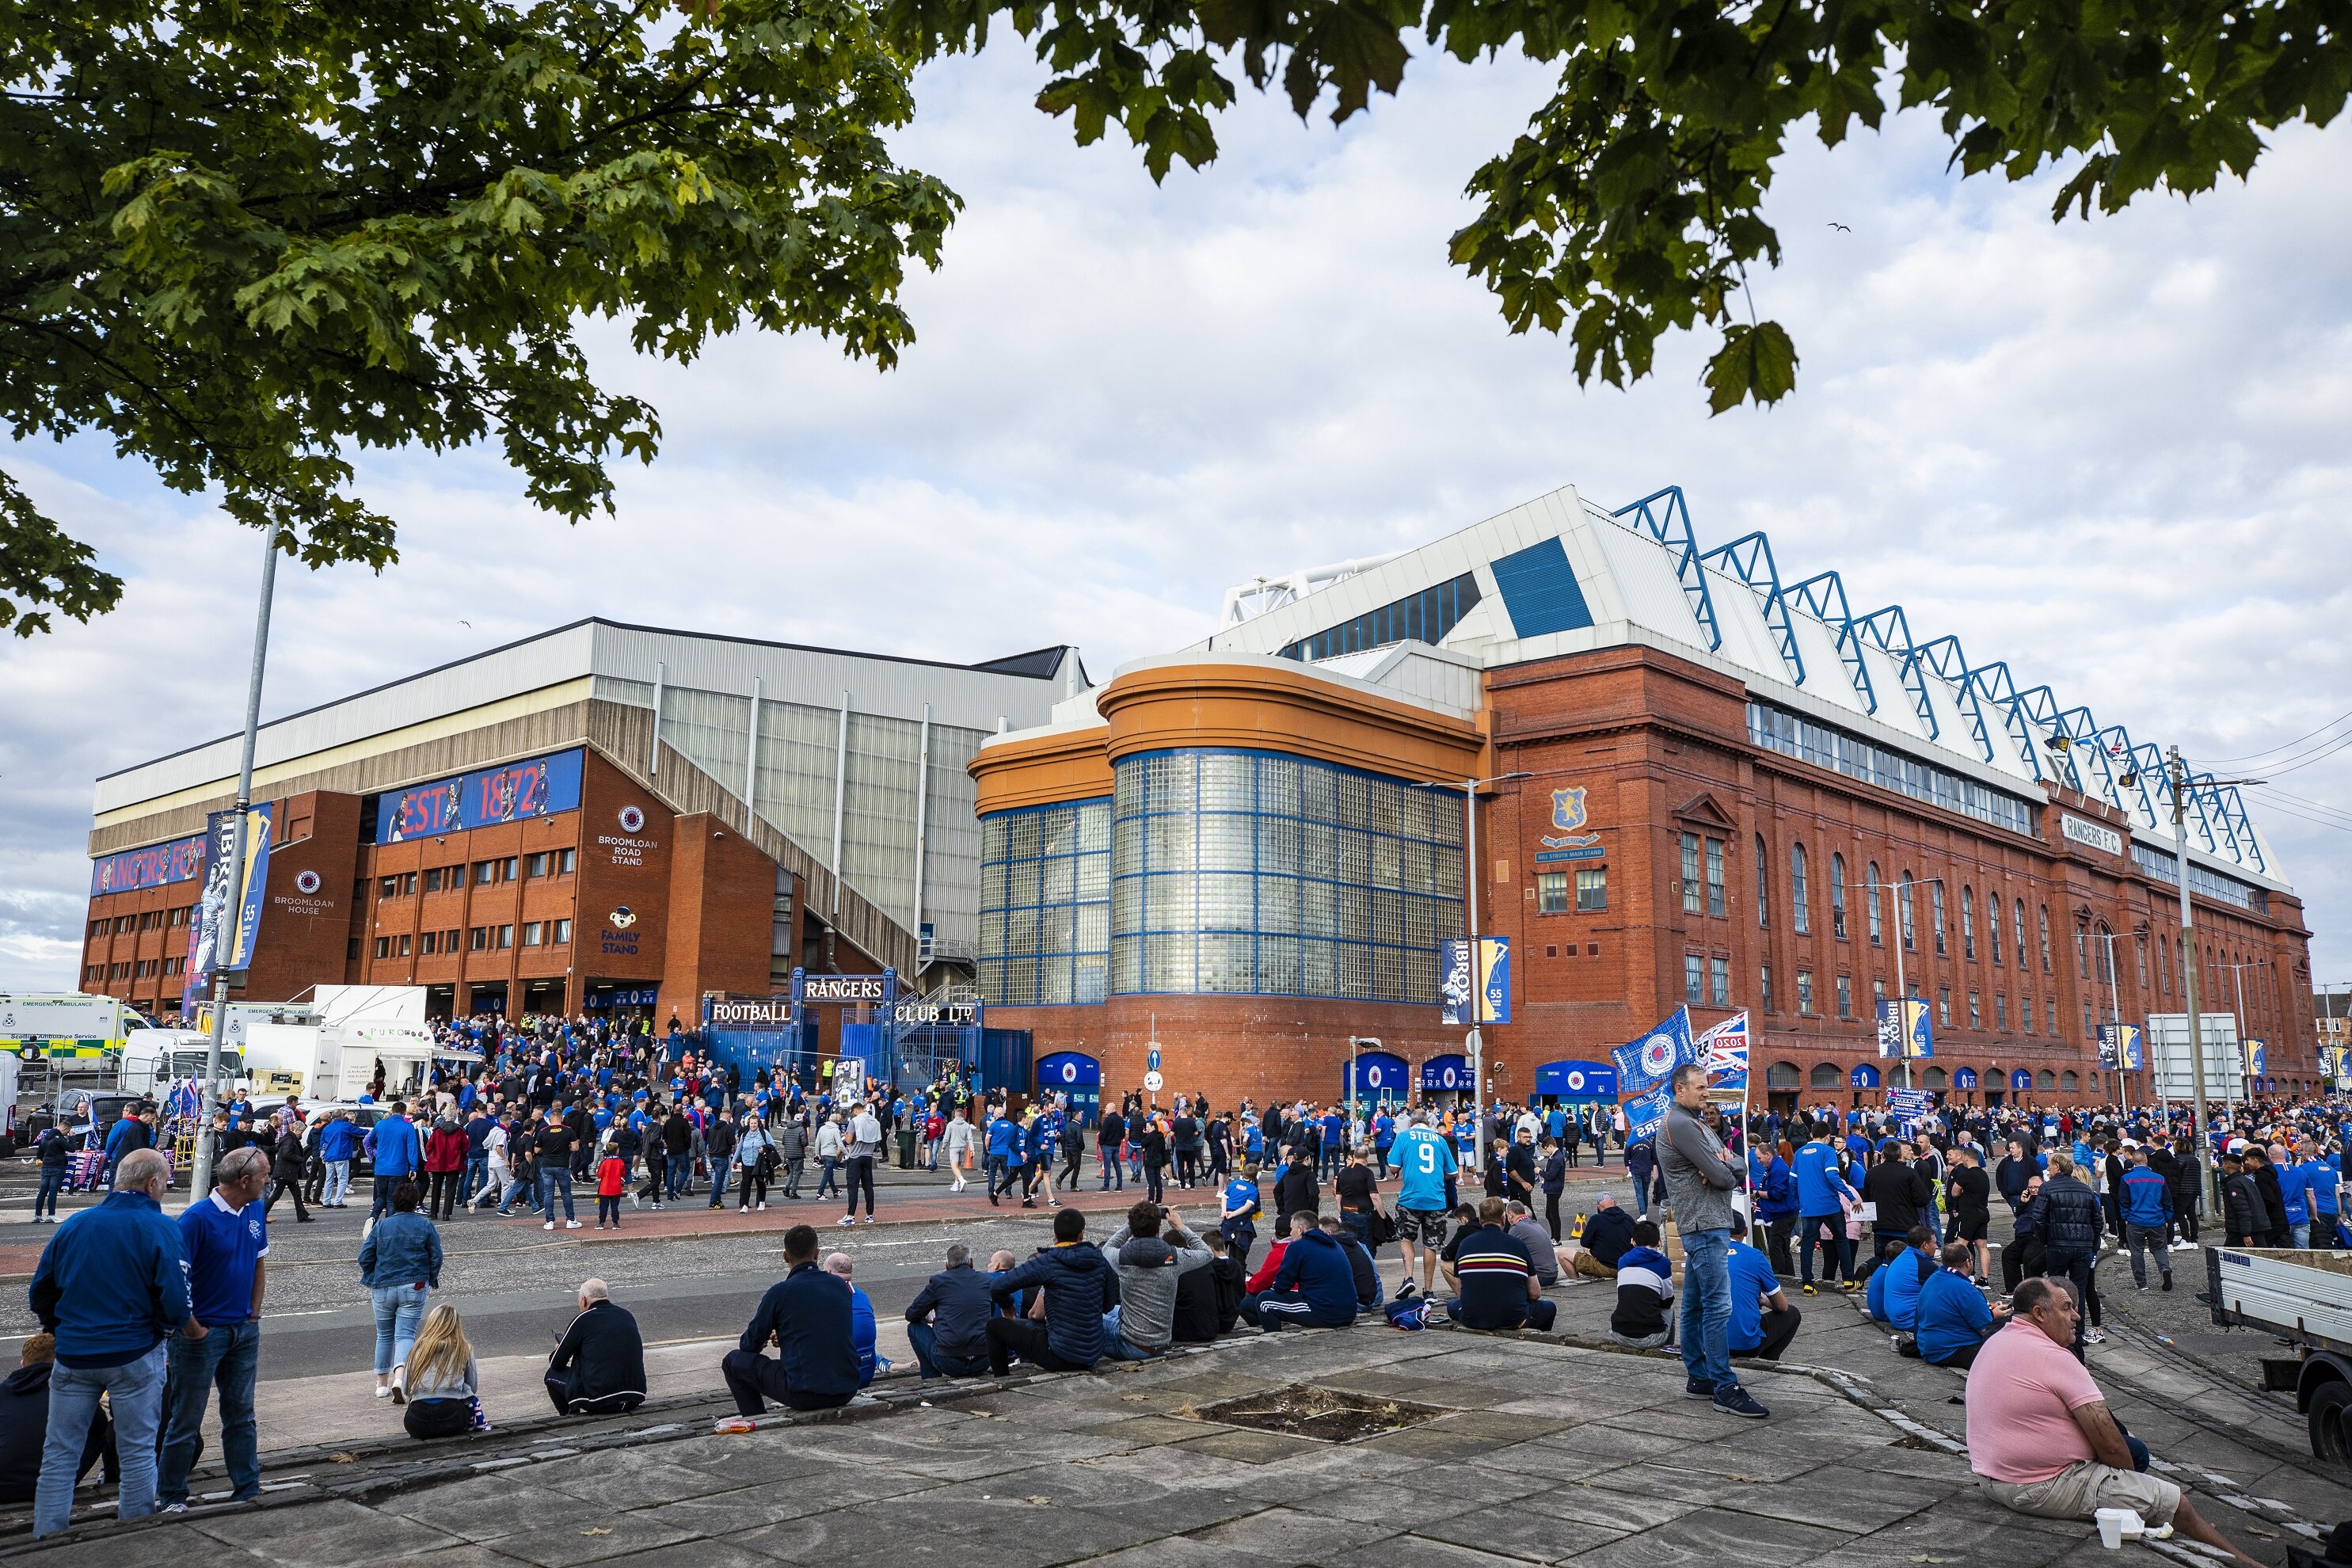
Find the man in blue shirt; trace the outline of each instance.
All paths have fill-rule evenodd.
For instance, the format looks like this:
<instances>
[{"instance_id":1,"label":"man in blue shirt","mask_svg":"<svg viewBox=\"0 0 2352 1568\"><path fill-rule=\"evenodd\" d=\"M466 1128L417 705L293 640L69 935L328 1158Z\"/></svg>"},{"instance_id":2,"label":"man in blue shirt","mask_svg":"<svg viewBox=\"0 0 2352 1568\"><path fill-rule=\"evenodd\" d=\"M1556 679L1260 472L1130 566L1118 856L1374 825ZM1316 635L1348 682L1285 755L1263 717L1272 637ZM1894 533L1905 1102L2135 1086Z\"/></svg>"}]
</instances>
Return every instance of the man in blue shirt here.
<instances>
[{"instance_id":1,"label":"man in blue shirt","mask_svg":"<svg viewBox=\"0 0 2352 1568\"><path fill-rule=\"evenodd\" d=\"M1023 1142L1021 1127L1001 1111L989 1124L986 1158L989 1200L993 1207L998 1204L1000 1192L1010 1194L1013 1180L1013 1169L1019 1163Z\"/></svg>"},{"instance_id":2,"label":"man in blue shirt","mask_svg":"<svg viewBox=\"0 0 2352 1568\"><path fill-rule=\"evenodd\" d=\"M1234 1181L1228 1184L1223 1194L1220 1229L1227 1243L1230 1254L1245 1278L1248 1273L1248 1258L1256 1238L1256 1221L1262 1211L1262 1194L1256 1181L1257 1167L1248 1163Z\"/></svg>"},{"instance_id":3,"label":"man in blue shirt","mask_svg":"<svg viewBox=\"0 0 2352 1568\"><path fill-rule=\"evenodd\" d=\"M2282 1175L2283 1189L2291 1183L2303 1200L2305 1218L2293 1228L2296 1246L2309 1249L2327 1250L2334 1247L2334 1234L2338 1218L2338 1172L2322 1157L2318 1146L2307 1138L2301 1143L2299 1161Z\"/></svg>"},{"instance_id":4,"label":"man in blue shirt","mask_svg":"<svg viewBox=\"0 0 2352 1568\"><path fill-rule=\"evenodd\" d=\"M1397 1295L1402 1300L1413 1292L1415 1246L1422 1248L1419 1289L1425 1293L1433 1284L1440 1252L1446 1239L1446 1184L1460 1168L1450 1142L1429 1126L1426 1115L1415 1112L1391 1148L1391 1162L1401 1176L1395 1217L1405 1277Z\"/></svg>"},{"instance_id":5,"label":"man in blue shirt","mask_svg":"<svg viewBox=\"0 0 2352 1568\"><path fill-rule=\"evenodd\" d=\"M214 1190L203 1203L189 1205L178 1220L191 1299L191 1314L204 1332L195 1338L184 1331L171 1339L166 1404L168 1425L160 1461L158 1504L161 1511L176 1512L186 1508L189 1471L196 1457L211 1387L220 1389L223 1459L230 1479L233 1502L257 1498L260 1483L255 1399L258 1361L258 1323L264 1294L268 1247L266 1210L258 1200L268 1181L270 1163L258 1147L247 1146L226 1153L215 1169Z\"/></svg>"},{"instance_id":6,"label":"man in blue shirt","mask_svg":"<svg viewBox=\"0 0 2352 1568\"><path fill-rule=\"evenodd\" d=\"M318 1152L325 1169L320 1207L346 1208L352 1165L361 1147L360 1131L348 1111L339 1109L332 1112L317 1133Z\"/></svg>"},{"instance_id":7,"label":"man in blue shirt","mask_svg":"<svg viewBox=\"0 0 2352 1568\"><path fill-rule=\"evenodd\" d=\"M2149 1151L2142 1144L2132 1151L2132 1162L2126 1171L2117 1201L2125 1239L2127 1245L2137 1289L2146 1289L2145 1253L2152 1249L2161 1275L2161 1289L2168 1292L2174 1286L2168 1237L2174 1216L2170 1184L2165 1175L2151 1167Z\"/></svg>"},{"instance_id":8,"label":"man in blue shirt","mask_svg":"<svg viewBox=\"0 0 2352 1568\"><path fill-rule=\"evenodd\" d=\"M172 1172L168 1156L150 1148L127 1153L116 1173L115 1190L102 1204L69 1215L44 1248L28 1290L28 1306L57 1342L45 1446L34 1513L35 1537L57 1533L69 1523L75 1481L82 1470L87 1436L102 1394L108 1398L121 1462L118 1519L144 1518L154 1507L157 1441L167 1363L164 1338L175 1329L198 1341L207 1332L191 1315L180 1234L159 1207Z\"/></svg>"},{"instance_id":9,"label":"man in blue shirt","mask_svg":"<svg viewBox=\"0 0 2352 1568\"><path fill-rule=\"evenodd\" d=\"M2007 1319L2006 1310L1993 1310L1969 1274L1974 1261L1971 1246L1957 1241L1947 1245L1940 1255L1942 1267L1921 1285L1916 1308L1916 1342L1921 1359L1934 1364L1966 1370L1971 1365L1983 1342Z\"/></svg>"},{"instance_id":10,"label":"man in blue shirt","mask_svg":"<svg viewBox=\"0 0 2352 1568\"><path fill-rule=\"evenodd\" d=\"M1727 1337L1731 1355L1777 1362L1798 1331L1802 1312L1787 1302L1778 1278L1767 1256L1747 1243L1748 1228L1745 1218L1735 1210L1730 1222L1731 1239L1727 1248L1727 1268L1730 1284L1731 1315Z\"/></svg>"},{"instance_id":11,"label":"man in blue shirt","mask_svg":"<svg viewBox=\"0 0 2352 1568\"><path fill-rule=\"evenodd\" d=\"M1800 1215L1798 1243L1801 1293L1814 1296L1813 1253L1817 1239L1822 1246L1825 1283L1833 1270L1848 1294L1856 1289L1845 1228L1843 1201L1860 1202L1859 1196L1840 1173L1834 1150L1825 1131L1821 1131L1797 1150L1793 1165Z\"/></svg>"},{"instance_id":12,"label":"man in blue shirt","mask_svg":"<svg viewBox=\"0 0 2352 1568\"><path fill-rule=\"evenodd\" d=\"M368 1135L373 1146L373 1190L370 1223L381 1217L391 1206L392 1194L404 1181L420 1177L423 1171L422 1145L413 1124L407 1120L404 1101L393 1100L388 1113Z\"/></svg>"}]
</instances>

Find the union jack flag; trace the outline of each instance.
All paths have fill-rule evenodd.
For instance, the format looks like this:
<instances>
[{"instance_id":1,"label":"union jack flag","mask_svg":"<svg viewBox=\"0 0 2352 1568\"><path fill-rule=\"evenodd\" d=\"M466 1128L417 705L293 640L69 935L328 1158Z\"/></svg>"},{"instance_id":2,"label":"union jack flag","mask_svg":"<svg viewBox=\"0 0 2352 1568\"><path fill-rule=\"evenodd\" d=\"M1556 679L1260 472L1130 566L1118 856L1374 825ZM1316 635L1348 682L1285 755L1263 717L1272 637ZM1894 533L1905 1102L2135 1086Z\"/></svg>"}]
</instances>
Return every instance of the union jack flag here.
<instances>
[{"instance_id":1,"label":"union jack flag","mask_svg":"<svg viewBox=\"0 0 2352 1568\"><path fill-rule=\"evenodd\" d=\"M1705 1064L1713 1088L1745 1093L1749 1065L1748 1038L1748 1014L1743 1010L1729 1019L1704 1032L1695 1043Z\"/></svg>"}]
</instances>

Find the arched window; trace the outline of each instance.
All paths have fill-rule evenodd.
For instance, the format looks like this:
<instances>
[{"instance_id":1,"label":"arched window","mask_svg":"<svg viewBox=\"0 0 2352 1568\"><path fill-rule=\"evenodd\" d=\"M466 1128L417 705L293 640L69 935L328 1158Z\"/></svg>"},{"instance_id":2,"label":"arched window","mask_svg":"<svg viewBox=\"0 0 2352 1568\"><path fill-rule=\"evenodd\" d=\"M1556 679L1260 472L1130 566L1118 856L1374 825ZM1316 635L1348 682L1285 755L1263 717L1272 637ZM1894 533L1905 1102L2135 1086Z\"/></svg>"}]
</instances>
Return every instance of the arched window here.
<instances>
[{"instance_id":1,"label":"arched window","mask_svg":"<svg viewBox=\"0 0 2352 1568\"><path fill-rule=\"evenodd\" d=\"M2017 966L2023 972L2029 965L2026 910L2021 899L2014 900L2014 927Z\"/></svg>"},{"instance_id":2,"label":"arched window","mask_svg":"<svg viewBox=\"0 0 2352 1568\"><path fill-rule=\"evenodd\" d=\"M2047 974L2053 973L2053 953L2050 920L2047 905L2038 907L2042 972Z\"/></svg>"},{"instance_id":3,"label":"arched window","mask_svg":"<svg viewBox=\"0 0 2352 1568\"><path fill-rule=\"evenodd\" d=\"M1801 1081L1800 1070L1795 1064L1784 1060L1769 1064L1766 1074L1766 1086L1768 1089L1784 1089L1792 1090L1798 1088Z\"/></svg>"},{"instance_id":4,"label":"arched window","mask_svg":"<svg viewBox=\"0 0 2352 1568\"><path fill-rule=\"evenodd\" d=\"M1833 853L1832 866L1832 882L1831 887L1833 935L1837 940L1845 940L1848 935L1845 885L1846 868L1843 855Z\"/></svg>"},{"instance_id":5,"label":"arched window","mask_svg":"<svg viewBox=\"0 0 2352 1568\"><path fill-rule=\"evenodd\" d=\"M1987 930L1991 963L1996 966L2001 965L2003 961L2002 913L2002 900L1997 889L1989 889L1986 900Z\"/></svg>"},{"instance_id":6,"label":"arched window","mask_svg":"<svg viewBox=\"0 0 2352 1568\"><path fill-rule=\"evenodd\" d=\"M1916 951L1915 918L1913 897L1914 878L1907 870L1900 875L1897 889L1898 921L1901 943L1906 951Z\"/></svg>"},{"instance_id":7,"label":"arched window","mask_svg":"<svg viewBox=\"0 0 2352 1568\"><path fill-rule=\"evenodd\" d=\"M1845 1081L1844 1072L1835 1064L1822 1063L1816 1065L1810 1072L1810 1087L1815 1091L1835 1091L1843 1088Z\"/></svg>"},{"instance_id":8,"label":"arched window","mask_svg":"<svg viewBox=\"0 0 2352 1568\"><path fill-rule=\"evenodd\" d=\"M1865 889L1867 902L1867 924L1870 942L1874 945L1883 945L1883 917L1879 896L1881 886L1880 871L1875 862L1872 861L1866 866Z\"/></svg>"},{"instance_id":9,"label":"arched window","mask_svg":"<svg viewBox=\"0 0 2352 1568\"><path fill-rule=\"evenodd\" d=\"M2113 964L2113 948L2110 927L2102 920L2094 924L2091 933L2096 980L2102 985L2111 984L2115 978Z\"/></svg>"},{"instance_id":10,"label":"arched window","mask_svg":"<svg viewBox=\"0 0 2352 1568\"><path fill-rule=\"evenodd\" d=\"M1931 1091L1941 1091L1949 1089L1949 1076L1944 1068L1931 1065L1925 1068L1921 1083L1925 1089Z\"/></svg>"},{"instance_id":11,"label":"arched window","mask_svg":"<svg viewBox=\"0 0 2352 1568\"><path fill-rule=\"evenodd\" d=\"M1939 956L1948 955L1947 931L1947 907L1943 882L1939 879L1929 881L1933 926L1934 949Z\"/></svg>"},{"instance_id":12,"label":"arched window","mask_svg":"<svg viewBox=\"0 0 2352 1568\"><path fill-rule=\"evenodd\" d=\"M1759 929L1769 927L1769 854L1765 839L1759 833L1755 839L1757 917Z\"/></svg>"},{"instance_id":13,"label":"arched window","mask_svg":"<svg viewBox=\"0 0 2352 1568\"><path fill-rule=\"evenodd\" d=\"M1802 844L1792 844L1790 853L1792 892L1792 928L1800 935L1810 934L1810 919L1807 858Z\"/></svg>"},{"instance_id":14,"label":"arched window","mask_svg":"<svg viewBox=\"0 0 2352 1568\"><path fill-rule=\"evenodd\" d=\"M2063 1072L2060 1078L2060 1089L2064 1092L2077 1092L2080 1087L2080 1079L2076 1072L2071 1069Z\"/></svg>"},{"instance_id":15,"label":"arched window","mask_svg":"<svg viewBox=\"0 0 2352 1568\"><path fill-rule=\"evenodd\" d=\"M1974 898L1972 889L1964 884L1961 896L1961 919L1964 958L1973 961L1977 957Z\"/></svg>"},{"instance_id":16,"label":"arched window","mask_svg":"<svg viewBox=\"0 0 2352 1568\"><path fill-rule=\"evenodd\" d=\"M2055 1075L2052 1070L2044 1068L2036 1075L2036 1088L2040 1090L2054 1090L2058 1085Z\"/></svg>"}]
</instances>

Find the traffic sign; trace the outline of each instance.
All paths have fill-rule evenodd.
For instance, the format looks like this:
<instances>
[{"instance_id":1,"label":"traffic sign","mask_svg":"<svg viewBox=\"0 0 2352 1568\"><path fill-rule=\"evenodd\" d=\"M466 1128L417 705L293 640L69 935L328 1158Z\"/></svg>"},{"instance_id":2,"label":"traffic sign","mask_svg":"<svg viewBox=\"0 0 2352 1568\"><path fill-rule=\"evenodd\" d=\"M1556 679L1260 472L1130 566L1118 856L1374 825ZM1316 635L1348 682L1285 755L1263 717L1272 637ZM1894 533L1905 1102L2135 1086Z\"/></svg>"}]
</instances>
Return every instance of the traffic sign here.
<instances>
[{"instance_id":1,"label":"traffic sign","mask_svg":"<svg viewBox=\"0 0 2352 1568\"><path fill-rule=\"evenodd\" d=\"M1163 1076L1157 1068L1148 1071L1144 1076L1144 1086L1148 1091L1157 1093L1163 1086Z\"/></svg>"}]
</instances>

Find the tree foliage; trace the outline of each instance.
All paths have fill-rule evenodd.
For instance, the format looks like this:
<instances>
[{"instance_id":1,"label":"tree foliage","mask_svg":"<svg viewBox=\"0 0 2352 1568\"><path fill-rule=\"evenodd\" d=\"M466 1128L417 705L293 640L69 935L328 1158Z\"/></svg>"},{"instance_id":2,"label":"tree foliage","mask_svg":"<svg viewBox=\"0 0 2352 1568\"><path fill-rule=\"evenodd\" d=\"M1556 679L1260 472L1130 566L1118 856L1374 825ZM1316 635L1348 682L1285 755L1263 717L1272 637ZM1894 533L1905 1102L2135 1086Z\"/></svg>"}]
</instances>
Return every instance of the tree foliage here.
<instances>
[{"instance_id":1,"label":"tree foliage","mask_svg":"<svg viewBox=\"0 0 2352 1568\"><path fill-rule=\"evenodd\" d=\"M394 523L349 491L353 449L415 444L440 452L495 436L535 502L572 521L612 503L609 454L652 458L660 432L654 409L596 385L574 333L585 317L625 319L637 350L688 362L709 336L743 326L820 331L887 367L914 335L897 297L909 260L934 267L957 200L940 182L894 163L882 134L912 115L909 69L856 0L736 0L677 14L657 0L369 0L357 5L259 0L27 0L0 25L0 412L18 437L101 430L179 491L212 493L240 521L282 526L286 549L312 564L394 560ZM30 636L56 612L85 620L116 603L122 583L0 474L0 625Z\"/></svg>"},{"instance_id":2,"label":"tree foliage","mask_svg":"<svg viewBox=\"0 0 2352 1568\"><path fill-rule=\"evenodd\" d=\"M2325 125L2342 109L2352 73L2352 0L877 0L890 38L910 57L977 47L1000 13L1056 72L1039 107L1073 116L1082 143L1120 126L1159 179L1177 158L1197 166L1215 154L1212 119L1236 91L1219 66L1231 63L1260 89L1279 83L1302 118L1327 94L1334 121L1360 111L1373 90L1396 92L1415 39L1467 61L1511 47L1558 68L1558 89L1510 148L1477 168L1468 183L1479 212L1451 241L1452 258L1487 283L1512 329L1568 332L1580 378L1620 384L1650 373L1658 337L1670 329L1712 328L1722 335L1705 376L1713 410L1778 400L1794 386L1796 349L1777 322L1734 323L1732 301L1756 264L1778 265L1780 240L1761 214L1777 158L1800 131L1835 147L1858 126L1877 128L1890 104L1939 114L1958 169L2021 180L2053 164L2072 166L2053 211L2114 212L2154 188L2191 195L2254 166L2265 131L2298 118Z\"/></svg>"}]
</instances>

